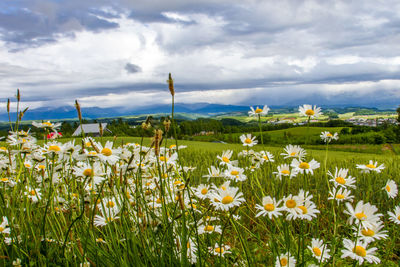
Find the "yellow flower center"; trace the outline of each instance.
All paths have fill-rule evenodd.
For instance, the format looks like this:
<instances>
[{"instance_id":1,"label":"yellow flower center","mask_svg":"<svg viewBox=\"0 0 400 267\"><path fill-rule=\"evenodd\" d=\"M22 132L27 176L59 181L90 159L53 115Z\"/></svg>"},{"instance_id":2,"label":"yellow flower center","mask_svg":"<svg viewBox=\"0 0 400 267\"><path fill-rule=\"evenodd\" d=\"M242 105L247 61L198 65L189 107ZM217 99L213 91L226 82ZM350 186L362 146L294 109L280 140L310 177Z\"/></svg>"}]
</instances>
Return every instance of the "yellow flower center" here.
<instances>
[{"instance_id":1,"label":"yellow flower center","mask_svg":"<svg viewBox=\"0 0 400 267\"><path fill-rule=\"evenodd\" d=\"M346 197L342 194L337 194L336 197L336 199L343 199Z\"/></svg>"},{"instance_id":2,"label":"yellow flower center","mask_svg":"<svg viewBox=\"0 0 400 267\"><path fill-rule=\"evenodd\" d=\"M50 127L52 127L52 123L48 122L45 122L42 124Z\"/></svg>"},{"instance_id":3,"label":"yellow flower center","mask_svg":"<svg viewBox=\"0 0 400 267\"><path fill-rule=\"evenodd\" d=\"M325 136L330 137L334 136L330 133L329 133Z\"/></svg>"},{"instance_id":4,"label":"yellow flower center","mask_svg":"<svg viewBox=\"0 0 400 267\"><path fill-rule=\"evenodd\" d=\"M169 148L171 149L174 149L176 146L174 143L172 146L171 144Z\"/></svg>"},{"instance_id":5,"label":"yellow flower center","mask_svg":"<svg viewBox=\"0 0 400 267\"><path fill-rule=\"evenodd\" d=\"M251 144L252 142L253 141L249 138L246 138L244 142L248 144Z\"/></svg>"},{"instance_id":6,"label":"yellow flower center","mask_svg":"<svg viewBox=\"0 0 400 267\"><path fill-rule=\"evenodd\" d=\"M201 194L204 195L208 193L208 189L207 188L203 188L201 191Z\"/></svg>"},{"instance_id":7,"label":"yellow flower center","mask_svg":"<svg viewBox=\"0 0 400 267\"><path fill-rule=\"evenodd\" d=\"M366 167L369 168L375 169L377 167L375 165L371 164L367 164Z\"/></svg>"},{"instance_id":8,"label":"yellow flower center","mask_svg":"<svg viewBox=\"0 0 400 267\"><path fill-rule=\"evenodd\" d=\"M94 174L92 169L86 169L83 171L83 175L88 176L92 176Z\"/></svg>"},{"instance_id":9,"label":"yellow flower center","mask_svg":"<svg viewBox=\"0 0 400 267\"><path fill-rule=\"evenodd\" d=\"M29 193L30 195L35 196L36 195L36 191L35 190L31 190Z\"/></svg>"},{"instance_id":10,"label":"yellow flower center","mask_svg":"<svg viewBox=\"0 0 400 267\"><path fill-rule=\"evenodd\" d=\"M229 204L233 202L233 197L232 197L228 195L229 196L224 196L226 197L222 198L222 203L225 204Z\"/></svg>"},{"instance_id":11,"label":"yellow flower center","mask_svg":"<svg viewBox=\"0 0 400 267\"><path fill-rule=\"evenodd\" d=\"M90 156L96 156L97 154L97 152L93 151L92 151L88 153Z\"/></svg>"},{"instance_id":12,"label":"yellow flower center","mask_svg":"<svg viewBox=\"0 0 400 267\"><path fill-rule=\"evenodd\" d=\"M305 113L307 116L311 116L315 114L314 110L310 109L309 109L305 111Z\"/></svg>"},{"instance_id":13,"label":"yellow flower center","mask_svg":"<svg viewBox=\"0 0 400 267\"><path fill-rule=\"evenodd\" d=\"M288 170L282 170L281 173L286 175L290 175L290 171Z\"/></svg>"},{"instance_id":14,"label":"yellow flower center","mask_svg":"<svg viewBox=\"0 0 400 267\"><path fill-rule=\"evenodd\" d=\"M226 190L226 187L225 186L221 186L222 191L223 190Z\"/></svg>"},{"instance_id":15,"label":"yellow flower center","mask_svg":"<svg viewBox=\"0 0 400 267\"><path fill-rule=\"evenodd\" d=\"M57 152L61 150L61 148L57 145L50 145L48 149L50 151L52 151Z\"/></svg>"},{"instance_id":16,"label":"yellow flower center","mask_svg":"<svg viewBox=\"0 0 400 267\"><path fill-rule=\"evenodd\" d=\"M289 155L293 157L296 156L297 153L295 152L293 152Z\"/></svg>"},{"instance_id":17,"label":"yellow flower center","mask_svg":"<svg viewBox=\"0 0 400 267\"><path fill-rule=\"evenodd\" d=\"M42 170L44 170L46 168L45 165L39 165L38 168Z\"/></svg>"},{"instance_id":18,"label":"yellow flower center","mask_svg":"<svg viewBox=\"0 0 400 267\"><path fill-rule=\"evenodd\" d=\"M222 253L225 251L223 250L225 249L221 248L218 247L213 250L217 253Z\"/></svg>"},{"instance_id":19,"label":"yellow flower center","mask_svg":"<svg viewBox=\"0 0 400 267\"><path fill-rule=\"evenodd\" d=\"M239 174L239 172L240 171L235 170L231 171L231 175L235 175L235 176Z\"/></svg>"},{"instance_id":20,"label":"yellow flower center","mask_svg":"<svg viewBox=\"0 0 400 267\"><path fill-rule=\"evenodd\" d=\"M174 185L178 185L182 183L181 181L177 180L174 182Z\"/></svg>"},{"instance_id":21,"label":"yellow flower center","mask_svg":"<svg viewBox=\"0 0 400 267\"><path fill-rule=\"evenodd\" d=\"M356 246L353 250L353 252L357 254L357 255L362 257L366 257L366 251L363 247L359 246Z\"/></svg>"},{"instance_id":22,"label":"yellow flower center","mask_svg":"<svg viewBox=\"0 0 400 267\"><path fill-rule=\"evenodd\" d=\"M7 151L6 147L0 147L0 150Z\"/></svg>"},{"instance_id":23,"label":"yellow flower center","mask_svg":"<svg viewBox=\"0 0 400 267\"><path fill-rule=\"evenodd\" d=\"M264 110L263 109L257 108L255 111L255 113L260 113Z\"/></svg>"},{"instance_id":24,"label":"yellow flower center","mask_svg":"<svg viewBox=\"0 0 400 267\"><path fill-rule=\"evenodd\" d=\"M265 204L264 207L265 210L271 212L269 211L274 211L275 209L275 208L274 204Z\"/></svg>"},{"instance_id":25,"label":"yellow flower center","mask_svg":"<svg viewBox=\"0 0 400 267\"><path fill-rule=\"evenodd\" d=\"M288 262L289 261L285 258L281 258L283 259L280 259L280 265L283 266L287 266Z\"/></svg>"},{"instance_id":26,"label":"yellow flower center","mask_svg":"<svg viewBox=\"0 0 400 267\"><path fill-rule=\"evenodd\" d=\"M268 156L263 156L263 157L267 162L269 160Z\"/></svg>"},{"instance_id":27,"label":"yellow flower center","mask_svg":"<svg viewBox=\"0 0 400 267\"><path fill-rule=\"evenodd\" d=\"M91 145L92 147L91 142L86 142L85 145L87 147L91 147Z\"/></svg>"},{"instance_id":28,"label":"yellow flower center","mask_svg":"<svg viewBox=\"0 0 400 267\"><path fill-rule=\"evenodd\" d=\"M2 182L7 182L9 179L5 177L0 179Z\"/></svg>"},{"instance_id":29,"label":"yellow flower center","mask_svg":"<svg viewBox=\"0 0 400 267\"><path fill-rule=\"evenodd\" d=\"M106 156L111 156L112 154L112 150L108 148L103 148L101 151L102 154Z\"/></svg>"},{"instance_id":30,"label":"yellow flower center","mask_svg":"<svg viewBox=\"0 0 400 267\"><path fill-rule=\"evenodd\" d=\"M23 165L27 168L30 168L32 166L28 163L26 163Z\"/></svg>"},{"instance_id":31,"label":"yellow flower center","mask_svg":"<svg viewBox=\"0 0 400 267\"><path fill-rule=\"evenodd\" d=\"M306 162L301 162L299 166L299 168L304 169L309 169L310 167L310 165Z\"/></svg>"},{"instance_id":32,"label":"yellow flower center","mask_svg":"<svg viewBox=\"0 0 400 267\"><path fill-rule=\"evenodd\" d=\"M343 186L346 182L346 180L342 177L336 177L335 180L336 182L342 184Z\"/></svg>"},{"instance_id":33,"label":"yellow flower center","mask_svg":"<svg viewBox=\"0 0 400 267\"><path fill-rule=\"evenodd\" d=\"M111 217L107 217L105 221L108 223L113 221L114 219Z\"/></svg>"},{"instance_id":34,"label":"yellow flower center","mask_svg":"<svg viewBox=\"0 0 400 267\"><path fill-rule=\"evenodd\" d=\"M375 234L375 232L371 229L369 229L365 230L367 229L362 229L361 233L365 236L374 236Z\"/></svg>"},{"instance_id":35,"label":"yellow flower center","mask_svg":"<svg viewBox=\"0 0 400 267\"><path fill-rule=\"evenodd\" d=\"M397 218L400 222L400 214Z\"/></svg>"},{"instance_id":36,"label":"yellow flower center","mask_svg":"<svg viewBox=\"0 0 400 267\"><path fill-rule=\"evenodd\" d=\"M161 203L161 199L159 197L156 201L157 204L160 204Z\"/></svg>"},{"instance_id":37,"label":"yellow flower center","mask_svg":"<svg viewBox=\"0 0 400 267\"><path fill-rule=\"evenodd\" d=\"M0 232L2 232L6 229L0 226Z\"/></svg>"},{"instance_id":38,"label":"yellow flower center","mask_svg":"<svg viewBox=\"0 0 400 267\"><path fill-rule=\"evenodd\" d=\"M295 200L291 199L290 199L286 201L286 207L289 208L295 208L297 204Z\"/></svg>"},{"instance_id":39,"label":"yellow flower center","mask_svg":"<svg viewBox=\"0 0 400 267\"><path fill-rule=\"evenodd\" d=\"M322 254L320 249L318 247L314 247L312 250L315 255L319 257L320 255L321 257L321 253Z\"/></svg>"},{"instance_id":40,"label":"yellow flower center","mask_svg":"<svg viewBox=\"0 0 400 267\"><path fill-rule=\"evenodd\" d=\"M230 159L224 156L223 158L222 156L222 161L226 162L224 163L229 163L230 161Z\"/></svg>"},{"instance_id":41,"label":"yellow flower center","mask_svg":"<svg viewBox=\"0 0 400 267\"><path fill-rule=\"evenodd\" d=\"M365 220L367 217L364 212L360 212L362 213L356 213L355 215L357 219L361 220Z\"/></svg>"},{"instance_id":42,"label":"yellow flower center","mask_svg":"<svg viewBox=\"0 0 400 267\"><path fill-rule=\"evenodd\" d=\"M114 202L110 200L110 201L107 202L106 207L108 208L112 208L116 205L115 204Z\"/></svg>"},{"instance_id":43,"label":"yellow flower center","mask_svg":"<svg viewBox=\"0 0 400 267\"><path fill-rule=\"evenodd\" d=\"M390 186L388 185L387 184L386 189L389 193L391 190Z\"/></svg>"},{"instance_id":44,"label":"yellow flower center","mask_svg":"<svg viewBox=\"0 0 400 267\"><path fill-rule=\"evenodd\" d=\"M204 227L204 231L208 232L212 232L214 230L214 226L208 225Z\"/></svg>"},{"instance_id":45,"label":"yellow flower center","mask_svg":"<svg viewBox=\"0 0 400 267\"><path fill-rule=\"evenodd\" d=\"M302 210L303 214L307 214L308 212L307 208L304 206L298 206L298 208L300 208Z\"/></svg>"},{"instance_id":46,"label":"yellow flower center","mask_svg":"<svg viewBox=\"0 0 400 267\"><path fill-rule=\"evenodd\" d=\"M167 158L163 156L160 156L159 160L162 161L167 161Z\"/></svg>"}]
</instances>

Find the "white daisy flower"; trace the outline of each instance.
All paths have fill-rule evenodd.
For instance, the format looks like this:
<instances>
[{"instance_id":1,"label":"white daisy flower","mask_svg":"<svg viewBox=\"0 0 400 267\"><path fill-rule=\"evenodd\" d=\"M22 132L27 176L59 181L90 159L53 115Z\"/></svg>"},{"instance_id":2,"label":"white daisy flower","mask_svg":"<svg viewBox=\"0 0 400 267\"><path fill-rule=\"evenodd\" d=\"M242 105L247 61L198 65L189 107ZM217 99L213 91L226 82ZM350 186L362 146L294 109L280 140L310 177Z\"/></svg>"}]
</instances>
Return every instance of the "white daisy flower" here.
<instances>
[{"instance_id":1,"label":"white daisy flower","mask_svg":"<svg viewBox=\"0 0 400 267\"><path fill-rule=\"evenodd\" d=\"M25 195L34 202L39 202L37 201L41 198L41 194L40 190L42 189L38 188L35 188L27 187L26 191L24 192L24 196Z\"/></svg>"},{"instance_id":2,"label":"white daisy flower","mask_svg":"<svg viewBox=\"0 0 400 267\"><path fill-rule=\"evenodd\" d=\"M289 144L284 149L285 153L281 153L281 155L283 155L285 159L288 158L298 158L299 160L303 160L305 157L307 153L306 152L304 149L297 145L293 145Z\"/></svg>"},{"instance_id":3,"label":"white daisy flower","mask_svg":"<svg viewBox=\"0 0 400 267\"><path fill-rule=\"evenodd\" d=\"M296 263L296 261L294 257L292 257L290 253L286 253L288 254L282 254L276 258L275 267L287 267L285 266L295 267Z\"/></svg>"},{"instance_id":4,"label":"white daisy flower","mask_svg":"<svg viewBox=\"0 0 400 267\"><path fill-rule=\"evenodd\" d=\"M266 104L262 109L257 106L255 110L253 107L250 107L251 111L248 112L248 115L251 117L255 117L260 116L267 115L270 109Z\"/></svg>"},{"instance_id":5,"label":"white daisy flower","mask_svg":"<svg viewBox=\"0 0 400 267\"><path fill-rule=\"evenodd\" d=\"M352 241L348 239L344 239L343 244L345 249L342 250L342 254L341 258L344 258L349 257L357 261L361 265L365 260L369 263L373 263L377 264L380 263L380 259L375 256L374 255L377 248L367 248L368 244L368 243L364 241L358 240L356 244Z\"/></svg>"},{"instance_id":6,"label":"white daisy flower","mask_svg":"<svg viewBox=\"0 0 400 267\"><path fill-rule=\"evenodd\" d=\"M370 160L368 164L364 165L365 164L357 164L357 168L362 170L362 172L368 173L374 171L378 173L379 173L385 168L384 164L378 165L376 161Z\"/></svg>"},{"instance_id":7,"label":"white daisy flower","mask_svg":"<svg viewBox=\"0 0 400 267\"><path fill-rule=\"evenodd\" d=\"M296 210L297 212L296 213L292 212L287 215L286 219L289 220L304 219L310 221L314 218L316 218L318 213L320 213L320 212L316 207L316 206L312 201L306 200L302 203L302 204L297 206L298 209Z\"/></svg>"},{"instance_id":8,"label":"white daisy flower","mask_svg":"<svg viewBox=\"0 0 400 267\"><path fill-rule=\"evenodd\" d=\"M318 262L323 262L327 261L330 257L329 253L330 251L330 249L328 249L326 244L324 244L322 240L318 239L312 238L312 241L311 246L307 246L310 251L312 252L312 256L318 260Z\"/></svg>"},{"instance_id":9,"label":"white daisy flower","mask_svg":"<svg viewBox=\"0 0 400 267\"><path fill-rule=\"evenodd\" d=\"M353 224L354 221L356 226L357 225L361 222L361 226L365 229L371 228L377 224L380 220L380 217L383 215L379 213L375 213L379 210L375 206L370 204L371 203L366 203L364 204L362 200L357 203L357 204L355 208L354 209L350 203L346 203L346 208L348 209L344 211L344 213L350 215L348 222L349 224Z\"/></svg>"},{"instance_id":10,"label":"white daisy flower","mask_svg":"<svg viewBox=\"0 0 400 267\"><path fill-rule=\"evenodd\" d=\"M398 206L396 206L394 212L388 212L389 217L390 217L389 219L395 223L398 224L400 224L400 205Z\"/></svg>"},{"instance_id":11,"label":"white daisy flower","mask_svg":"<svg viewBox=\"0 0 400 267\"><path fill-rule=\"evenodd\" d=\"M297 176L298 173L297 169L293 169L291 170L288 164L282 164L277 167L278 172L274 172L272 173L276 175L281 181L282 177L282 176L289 177L290 179L296 176Z\"/></svg>"},{"instance_id":12,"label":"white daisy flower","mask_svg":"<svg viewBox=\"0 0 400 267\"><path fill-rule=\"evenodd\" d=\"M384 188L381 188L386 191L388 195L388 197L393 198L395 198L397 195L398 191L397 184L396 185L395 181L389 179L386 184Z\"/></svg>"},{"instance_id":13,"label":"white daisy flower","mask_svg":"<svg viewBox=\"0 0 400 267\"><path fill-rule=\"evenodd\" d=\"M238 192L239 188L231 187L227 187L224 189L219 189L211 194L212 198L211 204L218 210L228 211L231 208L236 206L240 206L245 200L242 193Z\"/></svg>"},{"instance_id":14,"label":"white daisy flower","mask_svg":"<svg viewBox=\"0 0 400 267\"><path fill-rule=\"evenodd\" d=\"M223 257L226 254L230 254L231 252L229 251L231 246L222 244L223 245L219 246L218 243L215 243L214 247L209 247L209 250L213 255L218 256L222 255Z\"/></svg>"},{"instance_id":15,"label":"white daisy flower","mask_svg":"<svg viewBox=\"0 0 400 267\"><path fill-rule=\"evenodd\" d=\"M233 152L232 150L225 150L227 151L223 151L221 156L217 156L218 159L221 160L220 165L230 165L237 166L238 161L236 160L231 160L231 159Z\"/></svg>"},{"instance_id":16,"label":"white daisy flower","mask_svg":"<svg viewBox=\"0 0 400 267\"><path fill-rule=\"evenodd\" d=\"M328 197L328 200L336 200L339 204L339 202L348 201L352 201L354 197L354 196L351 195L351 191L347 189L343 188L339 187L341 188L334 188L335 192L334 194L331 190L330 193L329 191L330 197Z\"/></svg>"},{"instance_id":17,"label":"white daisy flower","mask_svg":"<svg viewBox=\"0 0 400 267\"><path fill-rule=\"evenodd\" d=\"M244 173L244 169L242 168L237 167L230 165L228 165L228 168L224 173L225 178L235 181L244 181L248 178L247 177Z\"/></svg>"},{"instance_id":18,"label":"white daisy flower","mask_svg":"<svg viewBox=\"0 0 400 267\"><path fill-rule=\"evenodd\" d=\"M194 188L194 193L197 197L201 199L205 199L208 198L210 192L209 191L210 187L209 185L201 184L198 187Z\"/></svg>"},{"instance_id":19,"label":"white daisy flower","mask_svg":"<svg viewBox=\"0 0 400 267\"><path fill-rule=\"evenodd\" d=\"M113 142L107 141L104 147L100 144L102 143L96 143L96 147L97 145L99 152L100 150L99 156L100 160L101 160L110 164L110 165L114 165L119 159L119 154L121 154L121 148L114 149L113 146Z\"/></svg>"},{"instance_id":20,"label":"white daisy flower","mask_svg":"<svg viewBox=\"0 0 400 267\"><path fill-rule=\"evenodd\" d=\"M329 143L333 140L338 140L339 138L338 133L336 132L333 134L329 133L331 132L325 131L323 133L322 131L320 137L325 143Z\"/></svg>"},{"instance_id":21,"label":"white daisy flower","mask_svg":"<svg viewBox=\"0 0 400 267\"><path fill-rule=\"evenodd\" d=\"M257 137L250 135L252 134L242 134L244 135L240 136L240 139L243 144L243 146L246 146L251 147L257 144L258 142L255 138Z\"/></svg>"},{"instance_id":22,"label":"white daisy flower","mask_svg":"<svg viewBox=\"0 0 400 267\"><path fill-rule=\"evenodd\" d=\"M61 123L56 123L54 124L49 121L40 123L34 122L32 122L32 125L38 128L48 128L54 130L60 127L61 125Z\"/></svg>"},{"instance_id":23,"label":"white daisy flower","mask_svg":"<svg viewBox=\"0 0 400 267\"><path fill-rule=\"evenodd\" d=\"M96 162L92 165L91 165L87 163L82 162L77 164L73 169L76 176L85 178L89 178L93 179L95 185L96 185L102 182L105 178L104 176L105 174L101 165L100 162Z\"/></svg>"},{"instance_id":24,"label":"white daisy flower","mask_svg":"<svg viewBox=\"0 0 400 267\"><path fill-rule=\"evenodd\" d=\"M267 151L260 151L257 156L258 156L260 163L262 164L266 162L272 162L276 161L274 159L274 155L271 153Z\"/></svg>"},{"instance_id":25,"label":"white daisy flower","mask_svg":"<svg viewBox=\"0 0 400 267\"><path fill-rule=\"evenodd\" d=\"M307 116L310 118L316 118L323 114L321 111L321 108L316 106L317 105L311 106L313 105L304 104L303 106L299 106L299 111L301 116Z\"/></svg>"},{"instance_id":26,"label":"white daisy flower","mask_svg":"<svg viewBox=\"0 0 400 267\"><path fill-rule=\"evenodd\" d=\"M222 234L222 229L220 225L213 225L208 224L204 225L200 225L198 228L198 234L208 234L217 233Z\"/></svg>"},{"instance_id":27,"label":"white daisy flower","mask_svg":"<svg viewBox=\"0 0 400 267\"><path fill-rule=\"evenodd\" d=\"M278 203L275 198L271 198L270 196L264 196L262 200L262 206L258 204L256 204L256 209L260 211L261 212L257 213L256 217L263 216L267 216L267 214L269 218L272 219L272 217L277 217L283 214L280 213L281 210L283 210L279 207L278 207L282 201L283 200L279 200Z\"/></svg>"},{"instance_id":28,"label":"white daisy flower","mask_svg":"<svg viewBox=\"0 0 400 267\"><path fill-rule=\"evenodd\" d=\"M356 233L358 229L358 231L357 237L363 240L368 243L378 240L382 239L386 239L388 237L387 232L386 230L382 230L383 228L383 224L380 220L376 225L374 225L370 228L365 229L365 228L356 229L358 228L354 226L353 229Z\"/></svg>"},{"instance_id":29,"label":"white daisy flower","mask_svg":"<svg viewBox=\"0 0 400 267\"><path fill-rule=\"evenodd\" d=\"M1 224L0 225L0 233L3 234L10 234L10 228L8 227L9 223L8 225L8 220L6 216L3 216L2 220L3 219Z\"/></svg>"},{"instance_id":30,"label":"white daisy flower","mask_svg":"<svg viewBox=\"0 0 400 267\"><path fill-rule=\"evenodd\" d=\"M209 174L205 175L202 176L207 178L208 181L211 178L220 178L224 176L220 169L218 167L212 166L209 168L208 169L208 173Z\"/></svg>"},{"instance_id":31,"label":"white daisy flower","mask_svg":"<svg viewBox=\"0 0 400 267\"><path fill-rule=\"evenodd\" d=\"M332 174L329 170L327 174L333 178L329 180L329 181L333 182L335 187L344 187L344 188L348 187L352 188L356 188L356 186L354 184L356 183L356 179L349 175L348 177L348 169L346 169L342 168L338 170L337 166L335 169L335 174Z\"/></svg>"},{"instance_id":32,"label":"white daisy flower","mask_svg":"<svg viewBox=\"0 0 400 267\"><path fill-rule=\"evenodd\" d=\"M291 164L292 167L296 169L299 173L304 173L308 174L309 173L313 174L313 170L314 170L320 167L320 163L319 163L313 159L310 162L300 161L295 158L294 158Z\"/></svg>"}]
</instances>

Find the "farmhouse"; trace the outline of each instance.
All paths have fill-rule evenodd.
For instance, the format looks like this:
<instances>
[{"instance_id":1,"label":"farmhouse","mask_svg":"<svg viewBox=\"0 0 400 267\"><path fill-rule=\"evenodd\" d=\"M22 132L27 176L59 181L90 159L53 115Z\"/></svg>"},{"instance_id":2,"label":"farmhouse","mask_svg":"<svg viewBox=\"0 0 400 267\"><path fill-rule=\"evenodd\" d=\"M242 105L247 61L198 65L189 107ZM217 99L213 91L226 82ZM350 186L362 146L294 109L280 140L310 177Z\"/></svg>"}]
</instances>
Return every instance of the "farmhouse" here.
<instances>
[{"instance_id":1,"label":"farmhouse","mask_svg":"<svg viewBox=\"0 0 400 267\"><path fill-rule=\"evenodd\" d=\"M74 132L72 135L73 136L77 136L81 135L81 131L83 127L83 129L84 133L96 137L100 136L100 130L99 123L94 123L92 124L83 124L79 126L78 127ZM107 123L101 123L102 129L103 129L103 133L107 131L107 132L111 133L112 132L108 129L107 128Z\"/></svg>"}]
</instances>

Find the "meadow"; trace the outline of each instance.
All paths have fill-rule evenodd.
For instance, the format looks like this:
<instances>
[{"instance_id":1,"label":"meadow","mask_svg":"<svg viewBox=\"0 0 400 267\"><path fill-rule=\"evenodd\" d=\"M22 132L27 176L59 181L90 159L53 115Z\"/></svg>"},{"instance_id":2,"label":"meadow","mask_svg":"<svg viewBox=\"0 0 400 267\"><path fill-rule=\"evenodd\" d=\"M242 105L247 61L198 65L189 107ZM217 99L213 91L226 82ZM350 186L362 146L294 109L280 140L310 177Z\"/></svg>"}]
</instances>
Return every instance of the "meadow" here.
<instances>
[{"instance_id":1,"label":"meadow","mask_svg":"<svg viewBox=\"0 0 400 267\"><path fill-rule=\"evenodd\" d=\"M91 138L82 133L81 138L37 140L29 132L18 130L18 120L6 140L0 146L1 216L0 233L3 240L0 257L3 265L26 266L226 266L355 266L359 265L398 266L400 251L399 229L400 225L400 210L397 185L400 181L399 156L393 153L387 154L361 153L331 150L337 136L332 133L322 133L321 138L326 141L323 150L287 144L282 146L267 146L250 134L237 136L242 144L227 144L176 140L167 138L169 131L176 135L172 110L171 119L164 121L164 130L154 129L154 138L110 137ZM37 122L32 124L46 133L57 131L58 124L47 122ZM309 119L320 110L304 106L305 120ZM261 122L262 110L253 110L253 117ZM151 124L145 123L141 127L150 128ZM77 102L78 117L82 118ZM306 130L301 136L308 138Z\"/></svg>"}]
</instances>

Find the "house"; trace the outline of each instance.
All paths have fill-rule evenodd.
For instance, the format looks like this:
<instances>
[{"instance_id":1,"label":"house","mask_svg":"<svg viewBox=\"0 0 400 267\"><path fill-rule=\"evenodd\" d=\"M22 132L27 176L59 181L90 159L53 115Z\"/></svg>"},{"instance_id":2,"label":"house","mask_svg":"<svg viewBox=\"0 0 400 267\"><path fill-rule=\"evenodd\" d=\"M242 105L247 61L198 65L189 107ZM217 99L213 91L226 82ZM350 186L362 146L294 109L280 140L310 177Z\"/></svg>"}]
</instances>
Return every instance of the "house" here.
<instances>
[{"instance_id":1,"label":"house","mask_svg":"<svg viewBox=\"0 0 400 267\"><path fill-rule=\"evenodd\" d=\"M81 134L81 129L83 128L84 133L95 137L101 136L100 135L99 123L94 123L92 124L84 124L80 126L76 129L72 135L73 136L80 136ZM103 131L103 135L106 131L110 133L112 132L108 129L107 128L107 123L101 123L101 124Z\"/></svg>"}]
</instances>

